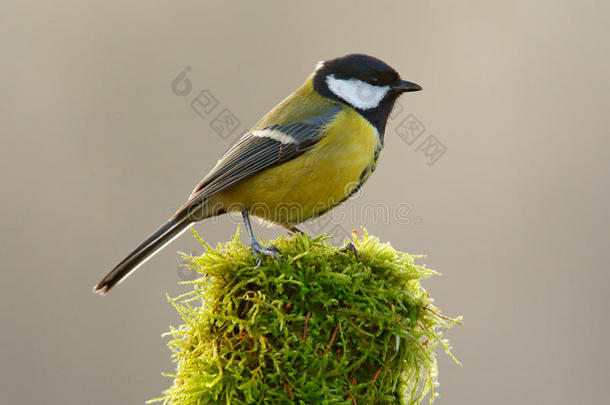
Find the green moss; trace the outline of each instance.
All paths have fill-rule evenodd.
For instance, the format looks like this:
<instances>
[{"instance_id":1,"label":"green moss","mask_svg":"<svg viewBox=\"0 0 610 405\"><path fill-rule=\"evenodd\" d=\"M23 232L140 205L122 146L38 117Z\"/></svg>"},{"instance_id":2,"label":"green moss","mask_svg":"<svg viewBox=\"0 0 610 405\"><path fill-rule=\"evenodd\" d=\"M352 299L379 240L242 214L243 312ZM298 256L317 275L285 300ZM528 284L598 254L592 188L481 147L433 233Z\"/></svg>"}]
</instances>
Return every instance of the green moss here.
<instances>
[{"instance_id":1,"label":"green moss","mask_svg":"<svg viewBox=\"0 0 610 405\"><path fill-rule=\"evenodd\" d=\"M366 234L359 239L355 234L353 242L358 250L358 259L351 253L343 253L328 243L327 238L302 235L279 238L270 242L282 250L282 263L265 257L257 268L257 258L238 240L239 232L231 242L213 249L196 235L208 251L200 257L184 255L187 264L202 274L201 278L191 282L194 290L170 300L186 323L166 333L173 339L169 343L177 368L172 387L164 392L165 396L156 400L169 404L373 404L418 403L428 394L434 399L437 373L434 348L439 343L450 353L441 331L460 321L442 316L418 280L437 273L413 263L416 257L398 252L388 244Z\"/></svg>"}]
</instances>

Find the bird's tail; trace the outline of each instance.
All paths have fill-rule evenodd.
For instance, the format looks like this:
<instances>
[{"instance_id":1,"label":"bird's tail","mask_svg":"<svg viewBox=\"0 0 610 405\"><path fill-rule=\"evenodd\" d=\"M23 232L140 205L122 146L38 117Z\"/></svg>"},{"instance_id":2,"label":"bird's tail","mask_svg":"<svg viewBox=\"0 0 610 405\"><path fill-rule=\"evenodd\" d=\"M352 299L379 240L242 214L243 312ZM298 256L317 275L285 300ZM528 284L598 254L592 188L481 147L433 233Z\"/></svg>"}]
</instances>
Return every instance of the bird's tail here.
<instances>
[{"instance_id":1,"label":"bird's tail","mask_svg":"<svg viewBox=\"0 0 610 405\"><path fill-rule=\"evenodd\" d=\"M189 228L193 222L189 219L188 215L181 215L180 217L171 219L164 224L141 244L104 277L94 288L94 292L105 294L115 285L119 283L148 259Z\"/></svg>"}]
</instances>

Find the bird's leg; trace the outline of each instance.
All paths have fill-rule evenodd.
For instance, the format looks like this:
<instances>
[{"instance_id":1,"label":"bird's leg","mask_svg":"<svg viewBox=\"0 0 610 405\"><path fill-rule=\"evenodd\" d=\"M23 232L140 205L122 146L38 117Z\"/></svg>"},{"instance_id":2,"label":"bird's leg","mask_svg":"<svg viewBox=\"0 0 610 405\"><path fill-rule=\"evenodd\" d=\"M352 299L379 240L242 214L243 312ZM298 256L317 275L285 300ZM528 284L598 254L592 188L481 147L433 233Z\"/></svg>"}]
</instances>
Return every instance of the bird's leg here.
<instances>
[{"instance_id":1,"label":"bird's leg","mask_svg":"<svg viewBox=\"0 0 610 405\"><path fill-rule=\"evenodd\" d=\"M358 260L358 253L357 249L353 243L351 242L347 242L343 247L339 249L341 252L345 252L346 253L349 251L351 251Z\"/></svg>"},{"instance_id":2,"label":"bird's leg","mask_svg":"<svg viewBox=\"0 0 610 405\"><path fill-rule=\"evenodd\" d=\"M281 264L281 260L279 256L282 252L275 246L271 245L266 247L256 240L253 233L249 216L247 210L243 208L242 214L246 227L248 233L250 238L250 247L254 255L262 255L269 256L278 260ZM261 260L259 257L257 267L261 264Z\"/></svg>"}]
</instances>

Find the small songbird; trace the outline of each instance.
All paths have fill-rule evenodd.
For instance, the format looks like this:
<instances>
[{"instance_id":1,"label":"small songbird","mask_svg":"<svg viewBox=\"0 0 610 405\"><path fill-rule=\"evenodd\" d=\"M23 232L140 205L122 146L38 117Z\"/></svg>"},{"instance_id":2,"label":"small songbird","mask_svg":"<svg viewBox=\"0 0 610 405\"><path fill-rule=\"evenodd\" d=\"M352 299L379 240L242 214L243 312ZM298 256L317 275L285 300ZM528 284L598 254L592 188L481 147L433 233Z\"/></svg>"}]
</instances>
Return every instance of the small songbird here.
<instances>
[{"instance_id":1,"label":"small songbird","mask_svg":"<svg viewBox=\"0 0 610 405\"><path fill-rule=\"evenodd\" d=\"M208 174L195 188L184 205L163 225L124 259L94 287L94 291L104 294L127 276L146 260L198 221L229 212L241 212L250 238L250 247L254 254L279 258L280 251L275 246L264 246L254 237L249 216L254 216L298 233L296 225L325 213L354 194L371 175L383 146L386 122L397 98L402 93L422 90L419 85L403 80L393 68L377 58L362 54L352 54L318 63L314 71L298 89L268 113L229 149Z\"/></svg>"}]
</instances>

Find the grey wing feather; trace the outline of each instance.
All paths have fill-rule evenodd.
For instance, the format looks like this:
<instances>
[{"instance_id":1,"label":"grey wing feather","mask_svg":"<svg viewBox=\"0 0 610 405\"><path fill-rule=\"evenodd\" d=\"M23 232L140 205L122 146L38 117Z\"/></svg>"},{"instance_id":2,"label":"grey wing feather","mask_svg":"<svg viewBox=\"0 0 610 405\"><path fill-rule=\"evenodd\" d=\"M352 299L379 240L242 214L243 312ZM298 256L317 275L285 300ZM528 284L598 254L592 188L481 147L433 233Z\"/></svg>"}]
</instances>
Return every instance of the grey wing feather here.
<instances>
[{"instance_id":1,"label":"grey wing feather","mask_svg":"<svg viewBox=\"0 0 610 405\"><path fill-rule=\"evenodd\" d=\"M188 201L183 208L187 208L206 198L266 169L295 158L314 146L322 137L323 130L339 111L341 107L337 106L328 113L313 118L309 120L288 125L275 124L261 129L278 131L292 138L295 142L283 143L273 138L264 136L257 136L251 132L247 133L233 146L229 149L212 170L199 184L192 193Z\"/></svg>"}]
</instances>

